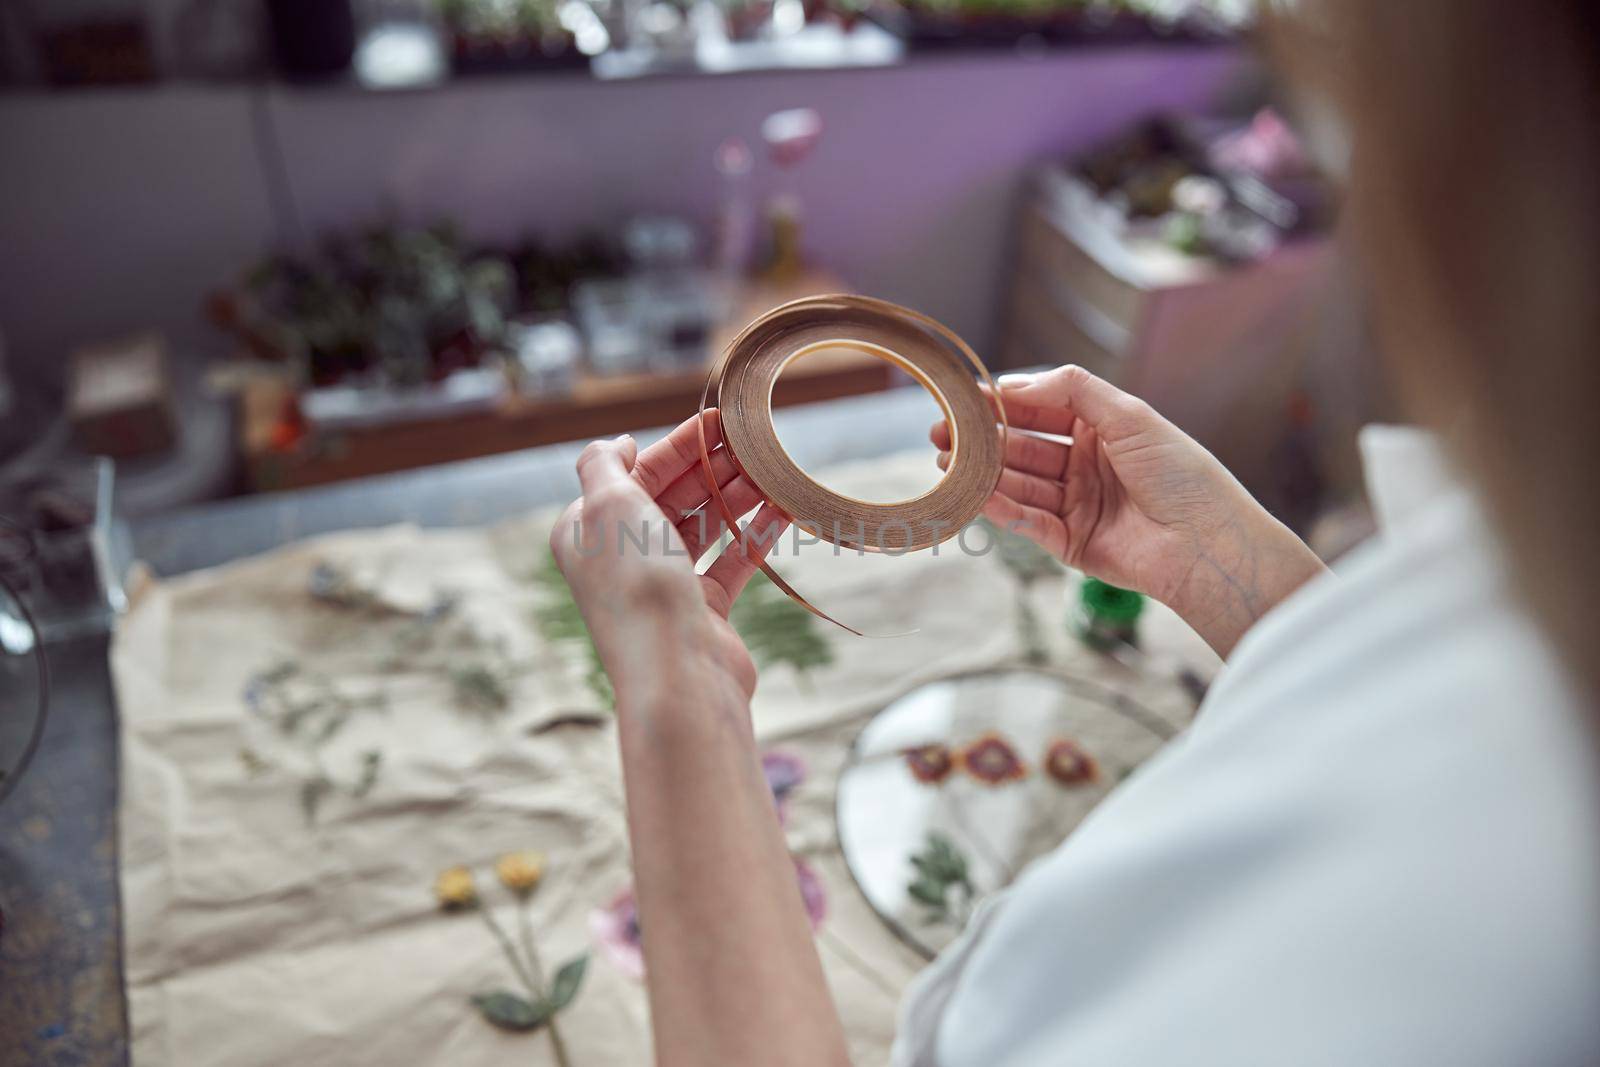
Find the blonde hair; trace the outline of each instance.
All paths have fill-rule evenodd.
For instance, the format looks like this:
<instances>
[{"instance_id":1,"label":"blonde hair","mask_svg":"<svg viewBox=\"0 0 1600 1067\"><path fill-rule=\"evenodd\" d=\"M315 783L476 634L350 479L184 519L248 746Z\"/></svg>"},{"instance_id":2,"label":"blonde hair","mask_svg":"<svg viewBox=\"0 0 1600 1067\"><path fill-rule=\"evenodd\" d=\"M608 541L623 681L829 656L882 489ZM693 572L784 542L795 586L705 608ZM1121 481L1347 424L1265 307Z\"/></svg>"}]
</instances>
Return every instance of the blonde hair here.
<instances>
[{"instance_id":1,"label":"blonde hair","mask_svg":"<svg viewBox=\"0 0 1600 1067\"><path fill-rule=\"evenodd\" d=\"M1459 462L1484 492L1528 605L1591 695L1600 695L1600 655L1589 614L1600 607L1600 565L1591 533L1600 527L1600 200L1594 189L1600 166L1600 13L1586 0L1320 0L1274 18L1270 36L1305 89L1325 95L1344 120L1351 149L1347 209L1371 288L1378 332L1398 395L1418 420L1450 429Z\"/></svg>"}]
</instances>

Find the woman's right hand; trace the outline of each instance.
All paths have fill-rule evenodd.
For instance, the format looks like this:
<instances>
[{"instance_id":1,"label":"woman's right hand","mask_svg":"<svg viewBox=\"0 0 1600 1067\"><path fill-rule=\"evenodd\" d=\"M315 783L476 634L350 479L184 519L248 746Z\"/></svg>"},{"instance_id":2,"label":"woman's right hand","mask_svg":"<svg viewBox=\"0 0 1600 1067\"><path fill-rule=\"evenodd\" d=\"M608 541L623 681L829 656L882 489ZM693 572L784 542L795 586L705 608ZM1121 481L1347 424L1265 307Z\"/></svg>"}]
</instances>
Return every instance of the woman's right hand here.
<instances>
[{"instance_id":1,"label":"woman's right hand","mask_svg":"<svg viewBox=\"0 0 1600 1067\"><path fill-rule=\"evenodd\" d=\"M998 382L1007 418L1014 432L1008 435L1004 472L983 513L994 523L1029 537L1068 564L1109 583L1142 592L1171 606L1224 658L1254 621L1323 568L1323 564L1300 539L1270 515L1209 452L1141 400L1073 365L1034 375L1005 375ZM943 468L949 461L950 431L942 421L931 432ZM1069 443L1036 434L1070 438Z\"/></svg>"}]
</instances>

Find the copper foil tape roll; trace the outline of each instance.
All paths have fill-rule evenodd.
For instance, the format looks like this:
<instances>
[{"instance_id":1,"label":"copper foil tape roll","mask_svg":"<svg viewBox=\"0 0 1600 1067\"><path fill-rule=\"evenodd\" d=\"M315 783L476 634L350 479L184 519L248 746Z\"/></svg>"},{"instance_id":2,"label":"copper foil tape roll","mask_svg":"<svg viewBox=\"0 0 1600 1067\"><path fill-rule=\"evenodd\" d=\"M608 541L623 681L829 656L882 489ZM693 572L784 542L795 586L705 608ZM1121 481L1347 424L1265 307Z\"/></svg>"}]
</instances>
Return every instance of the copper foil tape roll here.
<instances>
[{"instance_id":1,"label":"copper foil tape roll","mask_svg":"<svg viewBox=\"0 0 1600 1067\"><path fill-rule=\"evenodd\" d=\"M993 387L982 362L956 334L927 316L881 300L849 295L809 297L782 305L756 319L731 342L710 371L701 402L701 412L712 406L719 408L724 445L736 469L799 528L820 539L852 550L899 553L928 548L954 537L977 516L999 481L1003 466L1006 425L1003 411L979 390L979 379ZM945 476L934 487L912 500L883 504L848 497L819 484L799 467L779 442L772 421L773 385L789 363L819 350L842 348L874 354L905 370L931 393L952 430L951 458ZM731 531L739 528L714 477L702 422L701 458L711 497ZM818 616L856 634L862 633L818 609L763 561L760 569L786 594Z\"/></svg>"}]
</instances>

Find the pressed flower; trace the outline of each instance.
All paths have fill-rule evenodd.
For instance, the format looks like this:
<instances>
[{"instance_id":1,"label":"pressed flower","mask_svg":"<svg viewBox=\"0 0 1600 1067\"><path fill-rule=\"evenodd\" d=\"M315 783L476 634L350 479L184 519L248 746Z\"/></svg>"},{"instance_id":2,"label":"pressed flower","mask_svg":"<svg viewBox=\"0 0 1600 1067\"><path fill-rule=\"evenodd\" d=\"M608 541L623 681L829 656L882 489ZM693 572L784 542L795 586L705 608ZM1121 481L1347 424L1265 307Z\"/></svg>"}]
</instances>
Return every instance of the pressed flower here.
<instances>
[{"instance_id":1,"label":"pressed flower","mask_svg":"<svg viewBox=\"0 0 1600 1067\"><path fill-rule=\"evenodd\" d=\"M531 893L544 874L545 859L542 853L531 849L503 854L495 863L495 874L506 888L520 895Z\"/></svg>"},{"instance_id":2,"label":"pressed flower","mask_svg":"<svg viewBox=\"0 0 1600 1067\"><path fill-rule=\"evenodd\" d=\"M807 766L797 755L782 751L771 751L762 755L762 770L775 801L781 804L788 796L807 776Z\"/></svg>"},{"instance_id":3,"label":"pressed flower","mask_svg":"<svg viewBox=\"0 0 1600 1067\"><path fill-rule=\"evenodd\" d=\"M1099 778L1099 770L1096 761L1074 741L1067 739L1057 739L1049 745L1043 763L1044 769L1049 776L1061 785L1072 786L1093 782Z\"/></svg>"},{"instance_id":4,"label":"pressed flower","mask_svg":"<svg viewBox=\"0 0 1600 1067\"><path fill-rule=\"evenodd\" d=\"M797 857L793 857L796 869L797 880L806 912L813 932L819 930L826 918L827 912L826 895L819 877L805 861Z\"/></svg>"},{"instance_id":5,"label":"pressed flower","mask_svg":"<svg viewBox=\"0 0 1600 1067\"><path fill-rule=\"evenodd\" d=\"M588 916L591 935L605 955L626 975L637 980L644 978L644 965L641 933L636 902L632 887L620 891L605 907L596 909Z\"/></svg>"},{"instance_id":6,"label":"pressed flower","mask_svg":"<svg viewBox=\"0 0 1600 1067\"><path fill-rule=\"evenodd\" d=\"M463 866L455 866L440 872L436 878L434 886L434 893L441 907L448 911L471 907L477 903L477 894L474 880L471 871Z\"/></svg>"},{"instance_id":7,"label":"pressed flower","mask_svg":"<svg viewBox=\"0 0 1600 1067\"><path fill-rule=\"evenodd\" d=\"M1027 767L1011 743L997 733L988 733L970 743L961 753L960 761L965 770L974 777L988 785L997 785L1024 778L1027 774Z\"/></svg>"},{"instance_id":8,"label":"pressed flower","mask_svg":"<svg viewBox=\"0 0 1600 1067\"><path fill-rule=\"evenodd\" d=\"M940 743L932 743L904 750L903 755L912 774L916 780L925 784L935 784L941 782L948 777L954 768L955 762L954 756L947 745Z\"/></svg>"}]
</instances>

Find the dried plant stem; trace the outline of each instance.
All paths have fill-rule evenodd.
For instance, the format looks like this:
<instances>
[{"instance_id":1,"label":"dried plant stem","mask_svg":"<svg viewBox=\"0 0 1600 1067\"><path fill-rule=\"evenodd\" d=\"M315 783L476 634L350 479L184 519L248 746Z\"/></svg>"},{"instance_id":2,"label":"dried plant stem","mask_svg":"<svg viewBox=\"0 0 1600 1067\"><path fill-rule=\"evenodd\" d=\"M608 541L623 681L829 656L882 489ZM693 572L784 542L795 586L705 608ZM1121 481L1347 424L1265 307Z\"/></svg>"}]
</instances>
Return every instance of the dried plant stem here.
<instances>
[{"instance_id":1,"label":"dried plant stem","mask_svg":"<svg viewBox=\"0 0 1600 1067\"><path fill-rule=\"evenodd\" d=\"M519 933L530 971L534 979L542 989L546 981L541 961L534 942L528 898L524 896L519 902L517 911L518 917ZM558 1064L562 1067L572 1067L565 1044L560 1034L556 1018L553 1012L546 1026Z\"/></svg>"},{"instance_id":2,"label":"dried plant stem","mask_svg":"<svg viewBox=\"0 0 1600 1067\"><path fill-rule=\"evenodd\" d=\"M512 942L498 922L494 918L488 905L480 905L477 909L484 922L496 939L524 987L535 1001L542 999L542 992L524 965Z\"/></svg>"}]
</instances>

